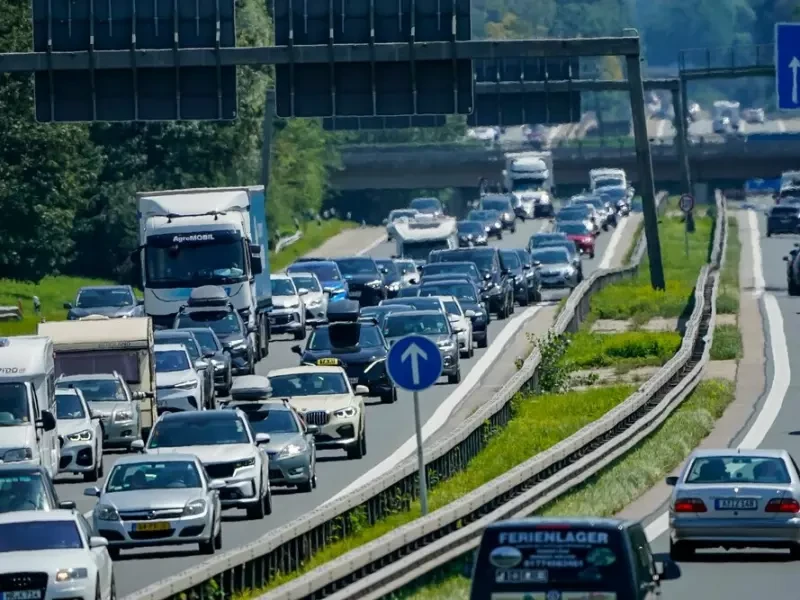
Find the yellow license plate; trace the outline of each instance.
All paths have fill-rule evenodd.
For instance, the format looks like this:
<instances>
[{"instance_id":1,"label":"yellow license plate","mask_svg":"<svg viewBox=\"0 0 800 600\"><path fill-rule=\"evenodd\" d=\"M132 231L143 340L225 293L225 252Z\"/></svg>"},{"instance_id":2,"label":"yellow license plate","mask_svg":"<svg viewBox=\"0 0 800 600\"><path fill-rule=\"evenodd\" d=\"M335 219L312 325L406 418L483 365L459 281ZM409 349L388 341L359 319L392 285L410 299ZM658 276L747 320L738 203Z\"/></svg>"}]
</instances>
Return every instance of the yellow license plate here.
<instances>
[{"instance_id":1,"label":"yellow license plate","mask_svg":"<svg viewBox=\"0 0 800 600\"><path fill-rule=\"evenodd\" d=\"M322 358L317 360L317 365L322 366L336 366L340 365L339 359L335 358Z\"/></svg>"},{"instance_id":2,"label":"yellow license plate","mask_svg":"<svg viewBox=\"0 0 800 600\"><path fill-rule=\"evenodd\" d=\"M169 530L171 527L169 522L154 522L150 523L134 523L134 530L142 532L145 531L160 531Z\"/></svg>"}]
</instances>

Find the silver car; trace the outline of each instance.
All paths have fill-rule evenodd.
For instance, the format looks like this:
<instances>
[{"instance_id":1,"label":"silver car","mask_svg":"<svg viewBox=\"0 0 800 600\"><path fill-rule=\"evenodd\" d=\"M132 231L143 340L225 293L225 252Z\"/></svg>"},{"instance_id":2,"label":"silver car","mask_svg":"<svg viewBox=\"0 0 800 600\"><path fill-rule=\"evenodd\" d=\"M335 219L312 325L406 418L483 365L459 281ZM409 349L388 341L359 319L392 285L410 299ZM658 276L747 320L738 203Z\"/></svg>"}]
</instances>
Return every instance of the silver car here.
<instances>
[{"instance_id":1,"label":"silver car","mask_svg":"<svg viewBox=\"0 0 800 600\"><path fill-rule=\"evenodd\" d=\"M451 325L443 310L417 310L414 311L391 313L386 316L383 327L383 332L387 341L392 344L398 340L409 335L420 335L428 338L436 344L442 356L442 374L446 375L450 384L457 384L461 382L460 361L460 355L458 334Z\"/></svg>"},{"instance_id":2,"label":"silver car","mask_svg":"<svg viewBox=\"0 0 800 600\"><path fill-rule=\"evenodd\" d=\"M313 325L326 322L328 304L329 300L318 278L315 274L308 272L292 272L290 276L298 291L303 297L305 308L305 320L306 324Z\"/></svg>"},{"instance_id":3,"label":"silver car","mask_svg":"<svg viewBox=\"0 0 800 600\"><path fill-rule=\"evenodd\" d=\"M92 512L93 525L98 535L108 540L108 551L113 559L118 558L122 549L152 546L198 544L201 554L214 554L222 545L221 511L219 490L225 488L225 481L209 479L198 458L188 454L169 454L157 456L145 455L127 456L119 458L111 471L103 488L92 487L85 490L83 495L99 498Z\"/></svg>"},{"instance_id":4,"label":"silver car","mask_svg":"<svg viewBox=\"0 0 800 600\"><path fill-rule=\"evenodd\" d=\"M177 344L155 345L156 397L157 409L160 414L164 412L192 411L203 410L207 404L204 395L204 382L195 369L188 352L183 345Z\"/></svg>"},{"instance_id":5,"label":"silver car","mask_svg":"<svg viewBox=\"0 0 800 600\"><path fill-rule=\"evenodd\" d=\"M562 247L541 247L531 252L532 260L540 263L541 288L567 288L572 289L578 285L579 273L572 261L567 250Z\"/></svg>"},{"instance_id":6,"label":"silver car","mask_svg":"<svg viewBox=\"0 0 800 600\"><path fill-rule=\"evenodd\" d=\"M180 344L185 347L193 363L194 368L203 383L203 396L205 400L205 407L213 410L216 406L216 389L214 379L214 366L204 354L201 345L193 333L184 329L174 329L170 330L159 330L154 332L154 341L155 345Z\"/></svg>"},{"instance_id":7,"label":"silver car","mask_svg":"<svg viewBox=\"0 0 800 600\"><path fill-rule=\"evenodd\" d=\"M691 558L697 548L788 548L794 560L800 557L800 476L797 465L785 450L763 450L710 449L693 451L679 476L668 477L666 483L674 487L669 508L670 534L670 555L673 560L683 560Z\"/></svg>"}]
</instances>

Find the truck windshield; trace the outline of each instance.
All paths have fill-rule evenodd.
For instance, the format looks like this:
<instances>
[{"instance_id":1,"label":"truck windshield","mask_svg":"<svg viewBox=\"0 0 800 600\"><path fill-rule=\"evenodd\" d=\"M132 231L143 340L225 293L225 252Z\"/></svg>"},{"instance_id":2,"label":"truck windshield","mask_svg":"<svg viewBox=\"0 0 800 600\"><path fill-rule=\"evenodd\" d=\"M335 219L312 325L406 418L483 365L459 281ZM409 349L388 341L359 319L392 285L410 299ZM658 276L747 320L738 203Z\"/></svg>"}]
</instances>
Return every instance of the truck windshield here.
<instances>
[{"instance_id":1,"label":"truck windshield","mask_svg":"<svg viewBox=\"0 0 800 600\"><path fill-rule=\"evenodd\" d=\"M245 277L246 259L241 239L229 237L198 242L180 243L171 243L176 239L185 239L180 236L154 236L149 238L146 250L146 286L151 287L195 287L199 285L208 285L240 282ZM169 242L165 243L164 237L170 238Z\"/></svg>"},{"instance_id":2,"label":"truck windshield","mask_svg":"<svg viewBox=\"0 0 800 600\"><path fill-rule=\"evenodd\" d=\"M545 179L540 178L514 178L512 184L512 191L518 191L522 192L531 191L543 191L544 189Z\"/></svg>"},{"instance_id":3,"label":"truck windshield","mask_svg":"<svg viewBox=\"0 0 800 600\"><path fill-rule=\"evenodd\" d=\"M624 185L622 179L616 178L599 178L594 181L595 188L608 187L621 187Z\"/></svg>"},{"instance_id":4,"label":"truck windshield","mask_svg":"<svg viewBox=\"0 0 800 600\"><path fill-rule=\"evenodd\" d=\"M28 400L28 394L25 385L22 383L12 382L14 383L0 383L0 427L27 424L31 422Z\"/></svg>"},{"instance_id":5,"label":"truck windshield","mask_svg":"<svg viewBox=\"0 0 800 600\"><path fill-rule=\"evenodd\" d=\"M402 249L402 257L423 261L427 259L431 251L438 250L446 250L450 248L449 243L447 239L441 239L437 240L431 240L408 242L403 242Z\"/></svg>"}]
</instances>

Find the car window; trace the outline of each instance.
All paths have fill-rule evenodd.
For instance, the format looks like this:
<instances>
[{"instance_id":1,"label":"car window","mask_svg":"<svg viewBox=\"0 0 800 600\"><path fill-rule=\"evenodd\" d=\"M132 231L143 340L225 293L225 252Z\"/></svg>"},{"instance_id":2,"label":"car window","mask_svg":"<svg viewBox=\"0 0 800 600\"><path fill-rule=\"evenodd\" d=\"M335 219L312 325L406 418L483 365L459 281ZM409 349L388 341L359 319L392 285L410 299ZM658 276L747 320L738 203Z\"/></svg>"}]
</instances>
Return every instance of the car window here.
<instances>
[{"instance_id":1,"label":"car window","mask_svg":"<svg viewBox=\"0 0 800 600\"><path fill-rule=\"evenodd\" d=\"M201 355L200 350L194 340L184 335L168 335L170 334L160 335L156 334L155 338L156 344L177 344L183 346L187 351L190 357L193 361L199 359Z\"/></svg>"},{"instance_id":2,"label":"car window","mask_svg":"<svg viewBox=\"0 0 800 600\"><path fill-rule=\"evenodd\" d=\"M30 510L46 510L48 497L45 488L45 483L40 472L24 472L18 473L6 472L0 474L0 513Z\"/></svg>"},{"instance_id":3,"label":"car window","mask_svg":"<svg viewBox=\"0 0 800 600\"><path fill-rule=\"evenodd\" d=\"M27 391L24 383L17 382L2 382L0 385L0 427L6 425L10 426L23 424L31 421L29 409ZM34 407L38 406L37 402L32 402Z\"/></svg>"},{"instance_id":4,"label":"car window","mask_svg":"<svg viewBox=\"0 0 800 600\"><path fill-rule=\"evenodd\" d=\"M174 418L160 419L153 428L147 447L148 449L200 446L243 444L252 443L246 423L240 418L220 418L220 413L214 413L210 415L191 415L191 418Z\"/></svg>"},{"instance_id":5,"label":"car window","mask_svg":"<svg viewBox=\"0 0 800 600\"><path fill-rule=\"evenodd\" d=\"M305 276L296 276L292 276L292 280L294 281L295 285L298 290L302 289L306 289L310 292L318 292L322 291L317 279L315 277Z\"/></svg>"},{"instance_id":6,"label":"car window","mask_svg":"<svg viewBox=\"0 0 800 600\"><path fill-rule=\"evenodd\" d=\"M191 368L189 363L187 354L185 352L176 350L171 350L167 351L159 351L155 352L155 364L156 372L176 372L188 370Z\"/></svg>"},{"instance_id":7,"label":"car window","mask_svg":"<svg viewBox=\"0 0 800 600\"><path fill-rule=\"evenodd\" d=\"M201 346L204 353L213 352L215 353L220 350L216 337L211 330L207 329L205 330L198 330L193 332L195 337Z\"/></svg>"},{"instance_id":8,"label":"car window","mask_svg":"<svg viewBox=\"0 0 800 600\"><path fill-rule=\"evenodd\" d=\"M405 315L397 314L388 316L384 325L384 329L386 337L398 337L408 335L446 335L450 332L447 320L443 314L429 315Z\"/></svg>"},{"instance_id":9,"label":"car window","mask_svg":"<svg viewBox=\"0 0 800 600\"><path fill-rule=\"evenodd\" d=\"M289 278L286 279L282 278L271 278L271 287L273 296L293 296L297 294L293 281Z\"/></svg>"},{"instance_id":10,"label":"car window","mask_svg":"<svg viewBox=\"0 0 800 600\"><path fill-rule=\"evenodd\" d=\"M328 263L296 263L287 268L287 273L300 272L310 272L315 274L322 281L341 281L341 274L339 270L335 265Z\"/></svg>"},{"instance_id":11,"label":"car window","mask_svg":"<svg viewBox=\"0 0 800 600\"><path fill-rule=\"evenodd\" d=\"M339 373L301 373L285 375L270 376L273 397L278 398L286 397L320 395L345 394L349 393L348 385L343 374Z\"/></svg>"},{"instance_id":12,"label":"car window","mask_svg":"<svg viewBox=\"0 0 800 600\"><path fill-rule=\"evenodd\" d=\"M567 252L561 248L554 248L552 249L541 249L536 251L533 255L533 259L545 264L557 264L567 262L569 259Z\"/></svg>"},{"instance_id":13,"label":"car window","mask_svg":"<svg viewBox=\"0 0 800 600\"><path fill-rule=\"evenodd\" d=\"M237 314L232 311L196 311L182 314L178 317L177 328L184 328L209 327L218 335L227 336L236 333L243 333L242 326Z\"/></svg>"},{"instance_id":14,"label":"car window","mask_svg":"<svg viewBox=\"0 0 800 600\"><path fill-rule=\"evenodd\" d=\"M0 553L52 550L68 550L85 549L85 544L75 521L70 518L62 521L49 520L43 521L31 521L4 523L0 524Z\"/></svg>"},{"instance_id":15,"label":"car window","mask_svg":"<svg viewBox=\"0 0 800 600\"><path fill-rule=\"evenodd\" d=\"M515 251L501 251L501 256L504 264L506 268L513 269L519 269L522 265L518 255Z\"/></svg>"},{"instance_id":16,"label":"car window","mask_svg":"<svg viewBox=\"0 0 800 600\"><path fill-rule=\"evenodd\" d=\"M352 259L339 259L336 261L341 272L345 275L379 275L376 264L372 259L364 258L354 258Z\"/></svg>"},{"instance_id":17,"label":"car window","mask_svg":"<svg viewBox=\"0 0 800 600\"><path fill-rule=\"evenodd\" d=\"M640 583L644 583L651 582L657 573L654 558L644 532L639 525L634 525L629 528L629 537L634 556L634 560Z\"/></svg>"},{"instance_id":18,"label":"car window","mask_svg":"<svg viewBox=\"0 0 800 600\"><path fill-rule=\"evenodd\" d=\"M121 307L132 306L135 304L134 299L129 290L122 288L96 289L85 289L80 291L76 300L76 308L86 308Z\"/></svg>"},{"instance_id":19,"label":"car window","mask_svg":"<svg viewBox=\"0 0 800 600\"><path fill-rule=\"evenodd\" d=\"M705 456L696 458L688 471L685 482L691 484L728 483L756 483L787 484L791 482L787 466L781 458L771 457L745 456L740 455L726 456Z\"/></svg>"},{"instance_id":20,"label":"car window","mask_svg":"<svg viewBox=\"0 0 800 600\"><path fill-rule=\"evenodd\" d=\"M277 433L301 433L301 426L295 414L290 410L283 409L275 410L264 409L263 406L255 405L239 405L236 407L244 412L254 433L276 434Z\"/></svg>"},{"instance_id":21,"label":"car window","mask_svg":"<svg viewBox=\"0 0 800 600\"><path fill-rule=\"evenodd\" d=\"M106 401L110 402L125 401L128 399L121 383L115 379L87 379L85 380L72 380L56 383L56 389L63 389L73 387L79 389L83 394L85 399L89 402L101 402Z\"/></svg>"},{"instance_id":22,"label":"car window","mask_svg":"<svg viewBox=\"0 0 800 600\"><path fill-rule=\"evenodd\" d=\"M332 348L329 330L327 327L320 327L313 330L311 337L308 344L308 349L313 351L324 350L329 350ZM383 345L379 332L376 327L369 327L362 324L360 328L359 337L359 345L362 347L378 347Z\"/></svg>"},{"instance_id":23,"label":"car window","mask_svg":"<svg viewBox=\"0 0 800 600\"><path fill-rule=\"evenodd\" d=\"M444 296L449 295L454 296L461 301L477 302L474 287L466 283L461 284L457 283L440 285L434 284L429 284L421 286L420 291L420 296Z\"/></svg>"},{"instance_id":24,"label":"car window","mask_svg":"<svg viewBox=\"0 0 800 600\"><path fill-rule=\"evenodd\" d=\"M169 489L179 489L198 488L202 487L202 482L195 463L191 461L163 461L153 460L115 466L109 476L105 491L107 493Z\"/></svg>"},{"instance_id":25,"label":"car window","mask_svg":"<svg viewBox=\"0 0 800 600\"><path fill-rule=\"evenodd\" d=\"M57 420L65 420L86 419L86 413L79 397L76 393L57 393L55 397L56 399Z\"/></svg>"}]
</instances>

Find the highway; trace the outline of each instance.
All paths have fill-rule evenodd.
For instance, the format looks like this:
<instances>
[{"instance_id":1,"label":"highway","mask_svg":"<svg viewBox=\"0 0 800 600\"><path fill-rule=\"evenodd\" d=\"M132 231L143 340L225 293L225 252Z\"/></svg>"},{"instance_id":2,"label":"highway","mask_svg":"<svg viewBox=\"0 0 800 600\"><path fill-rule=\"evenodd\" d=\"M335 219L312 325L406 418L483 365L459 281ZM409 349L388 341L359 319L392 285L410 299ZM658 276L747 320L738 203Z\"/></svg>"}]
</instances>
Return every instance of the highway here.
<instances>
[{"instance_id":1,"label":"highway","mask_svg":"<svg viewBox=\"0 0 800 600\"><path fill-rule=\"evenodd\" d=\"M742 135L761 133L800 133L800 119L768 119L763 124L741 122L740 131ZM673 123L669 120L657 119L651 119L648 123L648 132L651 137L660 138L672 138L675 134ZM701 137L709 139L722 136L713 132L712 119L702 118L689 124L689 136Z\"/></svg>"},{"instance_id":2,"label":"highway","mask_svg":"<svg viewBox=\"0 0 800 600\"><path fill-rule=\"evenodd\" d=\"M318 488L309 494L277 489L273 491L273 514L258 522L245 520L243 511L229 511L224 514L223 551L238 547L256 539L273 529L307 513L335 495L367 471L376 467L413 435L413 418L410 394L401 391L399 401L393 405L382 405L374 399L369 399L367 411L368 453L364 460L347 461L344 452L320 452L318 460ZM117 593L124 596L209 558L198 554L194 546L125 551L115 566ZM273 342L269 357L258 365L258 373L264 375L271 369L298 365L298 357L289 350L296 342L281 337ZM87 485L62 474L57 480L61 500L75 500L81 512L88 512L94 505L94 499L81 495ZM424 394L421 418L426 422L438 407L456 390L457 386L441 384ZM538 220L519 223L516 235L507 234L496 245L500 247L523 247L531 234L541 229L548 221ZM587 274L602 260L613 230L598 237L596 259L586 261L585 270ZM368 254L376 257L390 257L394 252L395 244L381 243ZM476 349L474 359L462 361L462 373L468 373L486 352L492 352L491 346L488 350ZM490 344L509 321L493 320L490 325ZM104 461L106 476L118 455L108 454ZM545 301L553 301L563 297L564 292L555 291L546 293ZM360 248L341 250L355 254ZM465 397L466 388L457 392Z\"/></svg>"}]
</instances>

